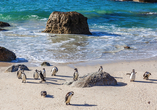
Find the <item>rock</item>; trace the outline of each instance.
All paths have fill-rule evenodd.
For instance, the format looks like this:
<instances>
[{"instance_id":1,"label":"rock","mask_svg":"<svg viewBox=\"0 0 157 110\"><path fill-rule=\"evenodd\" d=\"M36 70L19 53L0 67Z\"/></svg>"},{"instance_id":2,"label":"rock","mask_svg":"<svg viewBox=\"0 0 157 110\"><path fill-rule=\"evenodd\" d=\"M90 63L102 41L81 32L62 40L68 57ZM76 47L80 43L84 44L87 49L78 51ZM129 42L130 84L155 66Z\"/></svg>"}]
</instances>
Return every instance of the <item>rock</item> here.
<instances>
[{"instance_id":1,"label":"rock","mask_svg":"<svg viewBox=\"0 0 157 110\"><path fill-rule=\"evenodd\" d=\"M129 46L124 46L125 49L131 49L131 47Z\"/></svg>"},{"instance_id":2,"label":"rock","mask_svg":"<svg viewBox=\"0 0 157 110\"><path fill-rule=\"evenodd\" d=\"M62 34L90 34L91 36L91 33L90 33L87 21L87 17L85 17L81 14L77 12L58 12L54 11L56 12L51 13L47 22L46 28L43 32L49 33Z\"/></svg>"},{"instance_id":3,"label":"rock","mask_svg":"<svg viewBox=\"0 0 157 110\"><path fill-rule=\"evenodd\" d=\"M0 21L0 27L5 27L10 26L10 24L5 22Z\"/></svg>"},{"instance_id":4,"label":"rock","mask_svg":"<svg viewBox=\"0 0 157 110\"><path fill-rule=\"evenodd\" d=\"M127 1L140 2L153 3L157 2L157 0L114 0L117 1Z\"/></svg>"},{"instance_id":5,"label":"rock","mask_svg":"<svg viewBox=\"0 0 157 110\"><path fill-rule=\"evenodd\" d=\"M73 87L84 87L99 86L104 86L108 85L113 86L117 85L117 83L116 79L109 74L110 73L102 72L94 72L96 73L91 73L84 76L80 78L76 81L75 81L70 85Z\"/></svg>"},{"instance_id":6,"label":"rock","mask_svg":"<svg viewBox=\"0 0 157 110\"><path fill-rule=\"evenodd\" d=\"M0 31L8 31L5 29L1 29L0 27Z\"/></svg>"},{"instance_id":7,"label":"rock","mask_svg":"<svg viewBox=\"0 0 157 110\"><path fill-rule=\"evenodd\" d=\"M46 62L44 62L40 65L43 66L51 66L50 63Z\"/></svg>"},{"instance_id":8,"label":"rock","mask_svg":"<svg viewBox=\"0 0 157 110\"><path fill-rule=\"evenodd\" d=\"M16 59L16 57L15 53L5 48L0 46L0 61L10 62L11 61Z\"/></svg>"},{"instance_id":9,"label":"rock","mask_svg":"<svg viewBox=\"0 0 157 110\"><path fill-rule=\"evenodd\" d=\"M19 65L13 65L6 70L6 72L14 72L18 71L19 66L21 66L21 69L24 70L29 70L28 67L22 64L17 64Z\"/></svg>"}]
</instances>

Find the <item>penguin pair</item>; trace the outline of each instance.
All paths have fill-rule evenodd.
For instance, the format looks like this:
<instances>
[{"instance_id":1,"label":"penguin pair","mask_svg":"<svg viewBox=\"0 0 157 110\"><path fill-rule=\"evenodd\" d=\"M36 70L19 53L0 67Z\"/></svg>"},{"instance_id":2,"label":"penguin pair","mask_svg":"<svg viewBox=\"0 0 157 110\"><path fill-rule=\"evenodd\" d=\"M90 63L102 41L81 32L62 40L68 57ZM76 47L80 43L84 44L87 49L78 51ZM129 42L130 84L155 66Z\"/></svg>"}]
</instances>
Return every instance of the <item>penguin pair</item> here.
<instances>
[{"instance_id":1,"label":"penguin pair","mask_svg":"<svg viewBox=\"0 0 157 110\"><path fill-rule=\"evenodd\" d=\"M135 80L135 76L137 72L136 73L134 68L131 73L127 73L126 75L130 75L130 82L136 81ZM144 79L148 80L150 75L151 75L151 73L146 71L143 75L143 79Z\"/></svg>"},{"instance_id":2,"label":"penguin pair","mask_svg":"<svg viewBox=\"0 0 157 110\"><path fill-rule=\"evenodd\" d=\"M19 66L17 73L17 75L18 79L22 79L22 83L26 83L26 78L27 80L26 73L25 75L24 70L21 69L21 66Z\"/></svg>"}]
</instances>

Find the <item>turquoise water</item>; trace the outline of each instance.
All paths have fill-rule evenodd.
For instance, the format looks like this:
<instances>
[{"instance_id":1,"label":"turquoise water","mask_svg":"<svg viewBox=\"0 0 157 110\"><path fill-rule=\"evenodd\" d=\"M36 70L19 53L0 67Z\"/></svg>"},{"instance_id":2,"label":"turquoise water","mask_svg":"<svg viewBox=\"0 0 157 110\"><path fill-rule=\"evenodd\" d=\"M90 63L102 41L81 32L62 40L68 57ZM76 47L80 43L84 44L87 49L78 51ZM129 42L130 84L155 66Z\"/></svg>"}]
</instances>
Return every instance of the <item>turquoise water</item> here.
<instances>
[{"instance_id":1,"label":"turquoise water","mask_svg":"<svg viewBox=\"0 0 157 110\"><path fill-rule=\"evenodd\" d=\"M141 59L153 57L157 55L157 43L157 4L153 3L147 3L125 2L119 2L107 0L86 0L82 1L74 0L19 0L0 0L0 21L11 23L11 27L7 28L9 31L0 32L0 46L3 46L15 52L18 58L17 61L23 60L33 62L47 61L64 63L65 62L74 62L94 60L100 59L107 60L116 60L137 59ZM40 33L45 29L47 20L49 16L53 11L61 11L65 12L70 11L76 11L82 14L88 18L89 28L93 35L92 36L80 35L63 35ZM122 47L128 45L132 47L132 50L127 50Z\"/></svg>"}]
</instances>

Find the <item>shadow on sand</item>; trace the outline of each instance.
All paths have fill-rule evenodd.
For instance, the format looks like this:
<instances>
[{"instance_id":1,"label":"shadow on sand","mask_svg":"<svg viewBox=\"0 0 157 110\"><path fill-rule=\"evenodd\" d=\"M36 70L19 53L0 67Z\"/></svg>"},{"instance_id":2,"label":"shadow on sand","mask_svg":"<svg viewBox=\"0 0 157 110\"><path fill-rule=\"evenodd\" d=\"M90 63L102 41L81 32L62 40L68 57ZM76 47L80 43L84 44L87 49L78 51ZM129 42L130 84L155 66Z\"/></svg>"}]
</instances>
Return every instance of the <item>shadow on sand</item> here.
<instances>
[{"instance_id":1,"label":"shadow on sand","mask_svg":"<svg viewBox=\"0 0 157 110\"><path fill-rule=\"evenodd\" d=\"M47 95L46 98L54 98L54 96L52 95Z\"/></svg>"},{"instance_id":2,"label":"shadow on sand","mask_svg":"<svg viewBox=\"0 0 157 110\"><path fill-rule=\"evenodd\" d=\"M113 77L119 79L123 79L123 77Z\"/></svg>"},{"instance_id":3,"label":"shadow on sand","mask_svg":"<svg viewBox=\"0 0 157 110\"><path fill-rule=\"evenodd\" d=\"M118 81L116 87L125 86L127 85L127 83L119 82Z\"/></svg>"},{"instance_id":4,"label":"shadow on sand","mask_svg":"<svg viewBox=\"0 0 157 110\"><path fill-rule=\"evenodd\" d=\"M59 75L55 75L58 77L66 77L73 78L73 76L69 76Z\"/></svg>"},{"instance_id":5,"label":"shadow on sand","mask_svg":"<svg viewBox=\"0 0 157 110\"><path fill-rule=\"evenodd\" d=\"M144 83L150 83L157 84L156 82L151 82L153 81L149 82L151 81L135 81L133 82Z\"/></svg>"},{"instance_id":6,"label":"shadow on sand","mask_svg":"<svg viewBox=\"0 0 157 110\"><path fill-rule=\"evenodd\" d=\"M92 106L96 106L98 105L88 104L71 104L71 106L84 106L88 107Z\"/></svg>"}]
</instances>

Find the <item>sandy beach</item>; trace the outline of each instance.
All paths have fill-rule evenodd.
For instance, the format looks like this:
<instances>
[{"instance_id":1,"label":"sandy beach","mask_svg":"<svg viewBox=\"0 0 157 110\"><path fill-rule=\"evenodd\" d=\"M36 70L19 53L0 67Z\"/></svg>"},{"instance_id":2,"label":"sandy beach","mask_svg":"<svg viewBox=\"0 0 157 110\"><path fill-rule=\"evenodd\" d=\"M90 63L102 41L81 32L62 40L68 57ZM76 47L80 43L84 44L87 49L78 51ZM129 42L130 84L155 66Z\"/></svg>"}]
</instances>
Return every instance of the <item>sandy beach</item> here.
<instances>
[{"instance_id":1,"label":"sandy beach","mask_svg":"<svg viewBox=\"0 0 157 110\"><path fill-rule=\"evenodd\" d=\"M71 67L64 65L58 65L59 73L58 71L57 76L50 76L50 72L53 66L45 67L47 74L46 83L39 83L40 80L33 80L33 74L35 69L42 70L43 67L29 67L30 71L25 71L27 78L27 83L22 83L21 79L17 79L16 72L4 72L10 66L3 63L1 63L0 72L1 72L0 77L1 77L0 84L0 92L1 96L0 105L0 110L52 110L50 109L57 110L80 110L78 109L87 110L153 110L157 109L156 103L157 103L156 93L157 91L157 76L156 72L157 68L157 60L143 60L141 61L125 61L121 62L107 63L102 65L105 71L109 73L116 78L118 82L118 86L98 86L85 88L81 88L71 87L66 85L62 85L65 81L72 80L72 76L74 71ZM77 66L73 66L78 68L80 76L93 72L97 71L100 65L88 66ZM65 101L65 94L70 91L74 91L74 95L71 100L71 105L66 105L64 101ZM134 68L137 73L135 82L130 82L129 77L126 73L130 72ZM142 76L145 71L148 71L152 73L149 80L144 80ZM47 91L48 95L46 98L41 97L40 94L41 91Z\"/></svg>"}]
</instances>

